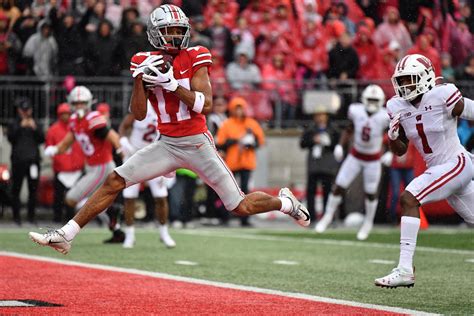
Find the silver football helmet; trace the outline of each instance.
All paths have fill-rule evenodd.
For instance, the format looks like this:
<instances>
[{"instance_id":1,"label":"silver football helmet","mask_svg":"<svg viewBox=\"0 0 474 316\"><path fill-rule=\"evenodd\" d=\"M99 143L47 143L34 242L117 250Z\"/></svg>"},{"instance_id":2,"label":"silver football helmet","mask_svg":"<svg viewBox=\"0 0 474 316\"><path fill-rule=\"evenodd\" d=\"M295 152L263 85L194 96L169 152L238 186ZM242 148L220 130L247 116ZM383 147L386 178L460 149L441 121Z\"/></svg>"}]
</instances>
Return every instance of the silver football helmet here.
<instances>
[{"instance_id":1,"label":"silver football helmet","mask_svg":"<svg viewBox=\"0 0 474 316\"><path fill-rule=\"evenodd\" d=\"M76 87L72 89L68 96L68 103L72 105L75 109L76 114L81 118L85 116L86 112L88 112L90 109L92 105L93 101L93 96L91 92L87 87L83 86L76 86ZM85 103L87 107L83 108L76 108L75 104L79 104L77 103Z\"/></svg>"},{"instance_id":2,"label":"silver football helmet","mask_svg":"<svg viewBox=\"0 0 474 316\"><path fill-rule=\"evenodd\" d=\"M147 25L147 33L149 42L157 49L170 50L177 50L187 48L189 44L190 36L190 27L189 20L181 9L174 5L165 4L157 8L150 14ZM170 27L179 27L183 28L183 35L177 35L169 34L168 29Z\"/></svg>"},{"instance_id":3,"label":"silver football helmet","mask_svg":"<svg viewBox=\"0 0 474 316\"><path fill-rule=\"evenodd\" d=\"M371 84L364 89L361 96L362 102L365 105L367 112L372 113L370 114L377 112L384 105L385 101L385 95L381 87L375 84Z\"/></svg>"},{"instance_id":4,"label":"silver football helmet","mask_svg":"<svg viewBox=\"0 0 474 316\"><path fill-rule=\"evenodd\" d=\"M418 54L404 56L397 64L392 78L392 83L395 91L398 96L408 101L412 101L418 96L427 92L436 85L436 79L433 65L429 59L422 55ZM409 75L411 78L411 83L402 85L399 77L404 77Z\"/></svg>"}]
</instances>

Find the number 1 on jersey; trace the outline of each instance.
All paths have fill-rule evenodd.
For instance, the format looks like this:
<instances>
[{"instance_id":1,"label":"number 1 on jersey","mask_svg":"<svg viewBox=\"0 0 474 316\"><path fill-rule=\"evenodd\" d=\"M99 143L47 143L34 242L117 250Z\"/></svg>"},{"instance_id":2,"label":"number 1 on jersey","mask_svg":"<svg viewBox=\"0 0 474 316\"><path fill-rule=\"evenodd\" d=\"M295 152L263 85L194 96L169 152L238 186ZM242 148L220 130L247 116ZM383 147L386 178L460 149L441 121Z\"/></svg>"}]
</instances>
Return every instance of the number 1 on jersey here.
<instances>
[{"instance_id":1,"label":"number 1 on jersey","mask_svg":"<svg viewBox=\"0 0 474 316\"><path fill-rule=\"evenodd\" d=\"M433 153L433 152L430 146L429 146L427 138L425 132L424 133L423 123L417 123L416 126L417 131L419 136L420 136L422 142L423 148L424 153L428 154Z\"/></svg>"}]
</instances>

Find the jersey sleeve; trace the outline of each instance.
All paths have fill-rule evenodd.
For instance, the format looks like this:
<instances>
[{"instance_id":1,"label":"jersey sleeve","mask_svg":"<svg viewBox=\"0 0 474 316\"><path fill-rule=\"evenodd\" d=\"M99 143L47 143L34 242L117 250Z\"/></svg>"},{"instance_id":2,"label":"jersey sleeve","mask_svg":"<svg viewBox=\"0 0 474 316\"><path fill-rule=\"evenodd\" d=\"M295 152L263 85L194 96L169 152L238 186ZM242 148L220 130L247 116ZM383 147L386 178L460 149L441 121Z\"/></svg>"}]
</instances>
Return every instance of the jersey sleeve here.
<instances>
[{"instance_id":1,"label":"jersey sleeve","mask_svg":"<svg viewBox=\"0 0 474 316\"><path fill-rule=\"evenodd\" d=\"M93 131L107 126L107 121L103 115L102 115L98 112L92 112L88 118L88 130Z\"/></svg>"},{"instance_id":2,"label":"jersey sleeve","mask_svg":"<svg viewBox=\"0 0 474 316\"><path fill-rule=\"evenodd\" d=\"M149 52L139 52L132 56L130 63L130 71L133 73L138 66L149 56L152 54Z\"/></svg>"},{"instance_id":3,"label":"jersey sleeve","mask_svg":"<svg viewBox=\"0 0 474 316\"><path fill-rule=\"evenodd\" d=\"M440 96L443 103L446 107L446 109L450 115L458 101L462 99L462 95L458 88L453 84L449 83L450 84L446 84L439 87L440 91Z\"/></svg>"},{"instance_id":4,"label":"jersey sleeve","mask_svg":"<svg viewBox=\"0 0 474 316\"><path fill-rule=\"evenodd\" d=\"M192 65L191 65L193 73L194 73L199 69L202 67L210 67L212 64L212 56L209 50L206 48L202 46L194 46L196 47L191 47L186 50L188 50Z\"/></svg>"},{"instance_id":5,"label":"jersey sleeve","mask_svg":"<svg viewBox=\"0 0 474 316\"><path fill-rule=\"evenodd\" d=\"M352 103L349 107L348 112L348 118L353 121L356 119L357 115L357 105L353 104Z\"/></svg>"},{"instance_id":6,"label":"jersey sleeve","mask_svg":"<svg viewBox=\"0 0 474 316\"><path fill-rule=\"evenodd\" d=\"M390 120L395 116L396 112L396 102L394 98L393 98L389 100L388 100L386 105L386 109L388 116L389 120Z\"/></svg>"}]
</instances>

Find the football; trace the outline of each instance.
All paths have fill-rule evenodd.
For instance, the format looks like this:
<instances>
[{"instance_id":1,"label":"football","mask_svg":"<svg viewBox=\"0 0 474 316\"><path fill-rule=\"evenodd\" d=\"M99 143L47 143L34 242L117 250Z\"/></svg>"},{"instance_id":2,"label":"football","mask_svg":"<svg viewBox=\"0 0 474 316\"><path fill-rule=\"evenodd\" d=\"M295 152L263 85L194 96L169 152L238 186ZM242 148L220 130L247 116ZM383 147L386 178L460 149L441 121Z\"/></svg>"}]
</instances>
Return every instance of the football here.
<instances>
[{"instance_id":1,"label":"football","mask_svg":"<svg viewBox=\"0 0 474 316\"><path fill-rule=\"evenodd\" d=\"M169 54L165 53L162 53L164 63L157 67L160 72L165 73L168 71L173 64L173 56Z\"/></svg>"}]
</instances>

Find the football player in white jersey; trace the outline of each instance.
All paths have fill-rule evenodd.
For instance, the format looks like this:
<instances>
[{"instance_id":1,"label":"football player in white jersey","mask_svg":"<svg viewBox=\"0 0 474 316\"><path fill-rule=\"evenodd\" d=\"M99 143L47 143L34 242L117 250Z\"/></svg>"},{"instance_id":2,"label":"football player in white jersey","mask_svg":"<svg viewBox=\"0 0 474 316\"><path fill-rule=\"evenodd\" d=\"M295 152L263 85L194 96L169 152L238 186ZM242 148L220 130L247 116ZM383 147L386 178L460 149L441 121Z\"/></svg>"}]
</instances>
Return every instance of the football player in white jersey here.
<instances>
[{"instance_id":1,"label":"football player in white jersey","mask_svg":"<svg viewBox=\"0 0 474 316\"><path fill-rule=\"evenodd\" d=\"M124 154L124 161L131 157L134 153L150 144L158 137L157 124L157 114L149 103L146 116L142 121L136 120L133 114L129 113L120 124L119 131L121 137L120 141ZM158 227L159 227L160 239L168 248L174 248L176 244L169 234L167 224L169 209L167 198L168 194L167 185L167 179L164 177L157 177L147 181L155 201L155 214L159 222ZM125 214L125 239L123 243L123 248L133 248L135 241L134 214L136 201L139 195L140 184L138 183L124 189L123 191Z\"/></svg>"},{"instance_id":2,"label":"football player in white jersey","mask_svg":"<svg viewBox=\"0 0 474 316\"><path fill-rule=\"evenodd\" d=\"M474 102L470 99L463 97L454 84L437 84L431 60L421 55L415 54L405 56L397 64L392 80L396 95L387 102L387 109L391 119L389 131L390 147L394 154L402 156L407 150L408 142L412 142L429 168L410 183L400 197L400 202L402 210L399 265L384 277L375 280L375 285L392 288L413 286L415 282L413 259L420 222L419 215L419 207L424 204L445 199L466 222L474 225L474 173L472 157L460 143L457 133L457 117L474 120Z\"/></svg>"},{"instance_id":3,"label":"football player in white jersey","mask_svg":"<svg viewBox=\"0 0 474 316\"><path fill-rule=\"evenodd\" d=\"M357 239L366 240L372 228L378 202L377 193L382 171L381 158L385 160L391 160L391 153L382 156L382 146L384 133L389 124L389 119L386 111L383 107L385 100L385 95L382 89L377 85L372 84L365 88L362 94L362 103L354 103L349 106L348 116L352 124L344 131L338 144L334 150L336 160L341 161L343 157L343 147L352 137L354 143L351 151L343 163L336 178L334 188L329 196L324 215L315 228L316 232L320 233L324 232L333 219L334 214L341 202L343 194L361 171L363 175L365 196L365 219L357 234Z\"/></svg>"}]
</instances>

